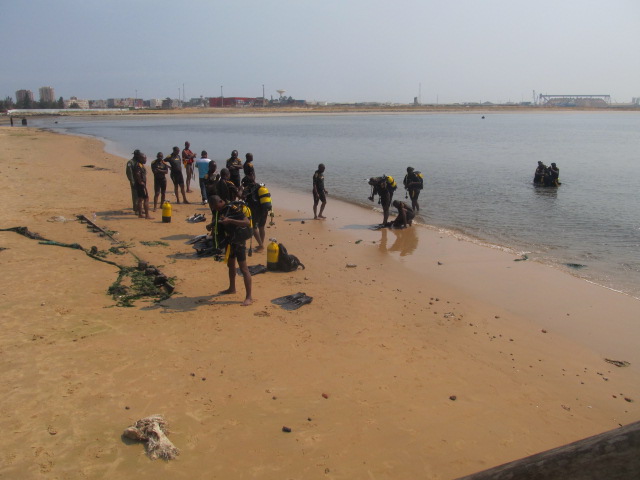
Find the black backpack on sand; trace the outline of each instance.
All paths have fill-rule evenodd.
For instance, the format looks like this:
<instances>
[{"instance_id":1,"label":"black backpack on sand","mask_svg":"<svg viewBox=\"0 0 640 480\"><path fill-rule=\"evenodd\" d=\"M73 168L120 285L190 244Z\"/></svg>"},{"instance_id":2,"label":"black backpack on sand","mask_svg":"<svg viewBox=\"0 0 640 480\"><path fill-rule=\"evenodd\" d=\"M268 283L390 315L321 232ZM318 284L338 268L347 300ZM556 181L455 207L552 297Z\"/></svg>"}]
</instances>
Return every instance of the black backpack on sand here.
<instances>
[{"instance_id":1,"label":"black backpack on sand","mask_svg":"<svg viewBox=\"0 0 640 480\"><path fill-rule=\"evenodd\" d=\"M296 271L300 267L305 270L305 267L296 256L288 253L286 247L282 243L278 243L279 251L277 266L277 271L287 272Z\"/></svg>"}]
</instances>

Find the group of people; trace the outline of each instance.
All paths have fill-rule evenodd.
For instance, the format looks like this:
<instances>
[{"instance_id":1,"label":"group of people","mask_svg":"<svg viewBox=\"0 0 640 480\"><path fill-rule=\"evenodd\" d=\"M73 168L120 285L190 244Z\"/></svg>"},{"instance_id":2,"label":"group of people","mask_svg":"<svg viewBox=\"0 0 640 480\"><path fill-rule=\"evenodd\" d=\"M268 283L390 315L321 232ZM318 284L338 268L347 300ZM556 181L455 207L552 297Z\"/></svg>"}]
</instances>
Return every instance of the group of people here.
<instances>
[{"instance_id":1,"label":"group of people","mask_svg":"<svg viewBox=\"0 0 640 480\"><path fill-rule=\"evenodd\" d=\"M257 244L256 253L263 250L266 236L265 227L267 219L272 213L271 195L265 185L257 183L252 154L246 153L244 163L239 159L237 150L233 150L224 167L218 173L216 162L208 157L207 151L203 150L199 158L191 151L189 142L185 142L185 148L181 151L177 146L172 148L172 153L166 157L160 151L151 165L154 181L154 195L153 212L157 209L159 196L161 206L165 201L167 182L166 177L169 173L175 189L176 203L180 203L180 192L184 204L189 204L185 193L190 193L190 181L195 178L195 169L198 170L199 186L202 204L208 204L212 212L213 220L207 227L218 245L226 249L228 259L227 263L229 270L229 288L221 293L235 293L236 260L243 276L246 292L246 298L242 305L248 305L253 302L251 295L251 279L246 260L246 241L254 236ZM131 187L133 210L141 218L151 219L149 212L149 194L147 189L146 166L147 156L137 149L133 153L133 158L127 162L126 172ZM185 192L185 181L182 169L184 165L187 178Z\"/></svg>"},{"instance_id":2,"label":"group of people","mask_svg":"<svg viewBox=\"0 0 640 480\"><path fill-rule=\"evenodd\" d=\"M378 177L371 177L368 182L371 187L371 195L367 198L373 202L377 194L378 198L378 202L381 206L383 210L383 221L379 226L383 228L385 227L404 228L411 226L416 213L420 209L418 199L420 193L424 186L424 178L423 174L412 167L407 167L407 172L403 180L403 185L406 191L405 199L411 199L411 207L406 203L399 200L393 200L393 196L397 188L397 184L393 176L385 175ZM398 213L397 217L391 222L388 222L390 206L392 205L397 209Z\"/></svg>"},{"instance_id":3,"label":"group of people","mask_svg":"<svg viewBox=\"0 0 640 480\"><path fill-rule=\"evenodd\" d=\"M159 151L151 165L154 181L153 211L165 202L167 183L166 177L168 173L173 183L177 203L189 204L185 193L191 193L190 182L195 179L195 170L198 170L198 181L202 204L208 204L214 220L207 226L216 244L226 249L227 263L229 270L229 288L221 293L235 293L236 262L242 273L246 291L244 306L253 302L251 295L251 278L247 264L246 241L253 237L257 241L256 252L264 250L266 233L265 228L267 219L272 213L271 195L265 185L257 182L253 154L247 153L243 164L237 150L233 150L224 167L218 172L217 163L208 157L207 151L203 150L198 159L191 150L189 142L185 142L184 150L174 146L171 153L166 157ZM372 189L371 202L377 194L383 210L383 223L379 226L401 228L411 226L416 213L419 209L418 198L423 187L423 174L409 166L403 181L407 199L411 199L411 205L393 198L397 185L393 177L385 175L368 179ZM137 149L133 152L133 158L127 162L126 172L131 186L133 209L139 217L150 219L146 171L147 156ZM312 181L314 219L323 220L328 195L324 180L325 164L319 164ZM398 209L398 215L392 222L388 221L390 205ZM186 173L186 191L183 167Z\"/></svg>"},{"instance_id":4,"label":"group of people","mask_svg":"<svg viewBox=\"0 0 640 480\"><path fill-rule=\"evenodd\" d=\"M552 162L550 166L546 166L542 161L538 161L538 164L534 174L533 184L538 185L552 187L556 187L560 185L559 178L559 168L555 165L557 164Z\"/></svg>"}]
</instances>

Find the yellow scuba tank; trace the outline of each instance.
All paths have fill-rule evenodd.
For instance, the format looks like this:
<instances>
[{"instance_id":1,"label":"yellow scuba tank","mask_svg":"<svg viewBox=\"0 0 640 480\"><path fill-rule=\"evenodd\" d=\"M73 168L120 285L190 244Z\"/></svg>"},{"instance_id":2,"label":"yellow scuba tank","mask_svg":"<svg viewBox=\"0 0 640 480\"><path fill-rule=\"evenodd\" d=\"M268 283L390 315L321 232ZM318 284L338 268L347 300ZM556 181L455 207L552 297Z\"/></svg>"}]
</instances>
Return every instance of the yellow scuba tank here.
<instances>
[{"instance_id":1,"label":"yellow scuba tank","mask_svg":"<svg viewBox=\"0 0 640 480\"><path fill-rule=\"evenodd\" d=\"M165 223L169 223L171 222L172 212L172 208L171 204L167 201L165 201L162 206L162 222Z\"/></svg>"},{"instance_id":2,"label":"yellow scuba tank","mask_svg":"<svg viewBox=\"0 0 640 480\"><path fill-rule=\"evenodd\" d=\"M398 187L397 186L396 182L392 176L386 176L386 179L389 186L394 190Z\"/></svg>"},{"instance_id":3,"label":"yellow scuba tank","mask_svg":"<svg viewBox=\"0 0 640 480\"><path fill-rule=\"evenodd\" d=\"M272 206L270 193L266 186L264 184L260 184L260 186L258 190L258 195L261 206L264 207L270 208Z\"/></svg>"},{"instance_id":4,"label":"yellow scuba tank","mask_svg":"<svg viewBox=\"0 0 640 480\"><path fill-rule=\"evenodd\" d=\"M278 262L279 254L279 246L275 238L271 238L268 246L267 247L267 269L270 271L276 271Z\"/></svg>"}]
</instances>

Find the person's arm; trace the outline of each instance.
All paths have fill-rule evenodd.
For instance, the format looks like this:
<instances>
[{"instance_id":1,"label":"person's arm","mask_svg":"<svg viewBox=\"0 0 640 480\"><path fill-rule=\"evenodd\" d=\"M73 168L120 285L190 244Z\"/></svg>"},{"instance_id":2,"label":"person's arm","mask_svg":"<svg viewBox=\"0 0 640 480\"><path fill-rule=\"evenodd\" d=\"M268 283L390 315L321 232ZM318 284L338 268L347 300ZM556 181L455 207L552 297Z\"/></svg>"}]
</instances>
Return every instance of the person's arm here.
<instances>
[{"instance_id":1,"label":"person's arm","mask_svg":"<svg viewBox=\"0 0 640 480\"><path fill-rule=\"evenodd\" d=\"M224 225L234 225L240 227L248 226L251 224L250 223L249 219L245 216L244 215L242 219L234 219L229 217L225 217L224 216L220 217L219 222Z\"/></svg>"},{"instance_id":2,"label":"person's arm","mask_svg":"<svg viewBox=\"0 0 640 480\"><path fill-rule=\"evenodd\" d=\"M405 227L407 226L407 222L406 209L404 205L405 204L403 204L400 210L401 215L403 223L404 228Z\"/></svg>"},{"instance_id":3,"label":"person's arm","mask_svg":"<svg viewBox=\"0 0 640 480\"><path fill-rule=\"evenodd\" d=\"M135 183L135 180L133 170L131 163L131 161L128 161L126 165L126 175L131 184Z\"/></svg>"},{"instance_id":4,"label":"person's arm","mask_svg":"<svg viewBox=\"0 0 640 480\"><path fill-rule=\"evenodd\" d=\"M135 183L138 185L143 185L143 187L145 183L142 174L142 170L143 166L139 165L137 165L134 170L134 175Z\"/></svg>"}]
</instances>

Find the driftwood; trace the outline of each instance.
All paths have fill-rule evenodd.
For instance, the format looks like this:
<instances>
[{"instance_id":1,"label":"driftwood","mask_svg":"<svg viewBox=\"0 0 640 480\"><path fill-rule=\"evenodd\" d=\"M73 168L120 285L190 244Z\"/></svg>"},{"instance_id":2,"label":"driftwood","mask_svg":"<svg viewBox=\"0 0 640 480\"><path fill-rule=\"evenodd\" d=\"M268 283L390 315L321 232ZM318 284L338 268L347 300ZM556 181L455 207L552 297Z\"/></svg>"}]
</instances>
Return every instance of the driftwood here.
<instances>
[{"instance_id":1,"label":"driftwood","mask_svg":"<svg viewBox=\"0 0 640 480\"><path fill-rule=\"evenodd\" d=\"M626 426L521 459L458 479L459 480L574 480L624 480L640 478L640 421Z\"/></svg>"},{"instance_id":2,"label":"driftwood","mask_svg":"<svg viewBox=\"0 0 640 480\"><path fill-rule=\"evenodd\" d=\"M113 242L117 243L121 243L113 237L112 234L108 232L104 229L100 227L92 221L88 219L85 215L76 215L76 216L82 223L86 222L90 228L94 229L94 231L98 231L104 235L110 238Z\"/></svg>"},{"instance_id":3,"label":"driftwood","mask_svg":"<svg viewBox=\"0 0 640 480\"><path fill-rule=\"evenodd\" d=\"M180 452L166 436L168 432L167 423L161 415L156 414L139 420L133 425L124 430L123 436L133 440L146 441L146 448L148 456L152 459L161 458L165 460L171 460L176 458Z\"/></svg>"}]
</instances>

